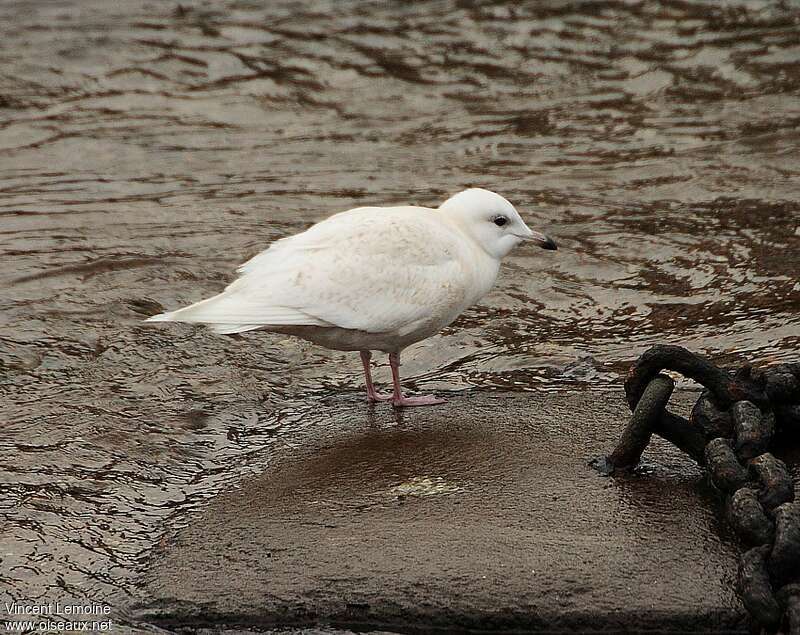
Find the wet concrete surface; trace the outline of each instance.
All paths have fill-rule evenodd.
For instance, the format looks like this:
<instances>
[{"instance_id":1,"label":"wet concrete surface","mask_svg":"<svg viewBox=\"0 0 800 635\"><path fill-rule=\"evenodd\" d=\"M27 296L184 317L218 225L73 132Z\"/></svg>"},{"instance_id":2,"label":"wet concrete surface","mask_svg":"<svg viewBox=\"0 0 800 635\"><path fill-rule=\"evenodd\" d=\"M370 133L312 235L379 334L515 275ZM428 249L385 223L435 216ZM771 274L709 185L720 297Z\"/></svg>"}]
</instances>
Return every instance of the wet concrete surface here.
<instances>
[{"instance_id":1,"label":"wet concrete surface","mask_svg":"<svg viewBox=\"0 0 800 635\"><path fill-rule=\"evenodd\" d=\"M628 413L620 395L596 391L522 395L461 394L447 406L396 413L387 407L375 407L365 419L363 403L322 403L331 425L295 437L291 445L274 452L269 469L222 494L159 548L147 574L137 618L170 628L225 626L256 629L279 625L316 625L404 632L454 631L746 631L747 619L734 591L738 549L735 543L721 537L716 500L696 466L669 445L655 442L638 474L605 479L587 465L588 459L611 449ZM689 408L697 393L676 394L674 407Z\"/></svg>"}]
</instances>

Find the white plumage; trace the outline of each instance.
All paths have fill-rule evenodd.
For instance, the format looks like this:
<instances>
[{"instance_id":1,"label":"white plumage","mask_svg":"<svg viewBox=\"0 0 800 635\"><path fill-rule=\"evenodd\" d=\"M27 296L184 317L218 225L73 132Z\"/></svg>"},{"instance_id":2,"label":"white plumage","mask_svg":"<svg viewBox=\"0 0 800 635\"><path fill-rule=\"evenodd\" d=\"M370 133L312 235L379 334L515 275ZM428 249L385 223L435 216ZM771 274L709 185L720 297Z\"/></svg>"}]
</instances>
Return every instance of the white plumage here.
<instances>
[{"instance_id":1,"label":"white plumage","mask_svg":"<svg viewBox=\"0 0 800 635\"><path fill-rule=\"evenodd\" d=\"M399 353L404 347L433 335L486 294L495 283L501 259L522 239L532 239L544 248L556 249L552 240L528 228L510 203L500 196L483 189L469 189L452 197L437 209L411 206L355 208L332 216L301 233L280 240L239 267L240 277L216 296L178 310L150 317L148 321L175 321L207 324L218 333L230 334L260 329L295 335L332 349L362 351L369 400L390 399L375 392L368 369L371 349L389 353L396 386L391 399L398 406L441 402L430 397L403 397L399 387Z\"/></svg>"}]
</instances>

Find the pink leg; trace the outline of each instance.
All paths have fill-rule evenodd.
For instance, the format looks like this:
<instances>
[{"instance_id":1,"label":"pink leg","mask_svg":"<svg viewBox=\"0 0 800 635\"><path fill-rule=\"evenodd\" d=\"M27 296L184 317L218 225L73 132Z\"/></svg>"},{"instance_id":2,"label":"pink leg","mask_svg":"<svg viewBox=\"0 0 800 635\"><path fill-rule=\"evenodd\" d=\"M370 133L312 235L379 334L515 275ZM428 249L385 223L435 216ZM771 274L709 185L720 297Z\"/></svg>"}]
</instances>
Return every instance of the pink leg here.
<instances>
[{"instance_id":1,"label":"pink leg","mask_svg":"<svg viewBox=\"0 0 800 635\"><path fill-rule=\"evenodd\" d=\"M431 396L417 396L407 397L403 396L400 381L399 367L400 367L399 353L389 353L389 359L392 372L394 391L392 402L395 407L419 406L440 404L445 402L445 400Z\"/></svg>"},{"instance_id":2,"label":"pink leg","mask_svg":"<svg viewBox=\"0 0 800 635\"><path fill-rule=\"evenodd\" d=\"M370 351L361 351L360 354L363 366L367 391L367 399L370 403L378 401L388 401L392 399L392 395L383 394L376 392L372 379L370 365L371 355Z\"/></svg>"}]
</instances>

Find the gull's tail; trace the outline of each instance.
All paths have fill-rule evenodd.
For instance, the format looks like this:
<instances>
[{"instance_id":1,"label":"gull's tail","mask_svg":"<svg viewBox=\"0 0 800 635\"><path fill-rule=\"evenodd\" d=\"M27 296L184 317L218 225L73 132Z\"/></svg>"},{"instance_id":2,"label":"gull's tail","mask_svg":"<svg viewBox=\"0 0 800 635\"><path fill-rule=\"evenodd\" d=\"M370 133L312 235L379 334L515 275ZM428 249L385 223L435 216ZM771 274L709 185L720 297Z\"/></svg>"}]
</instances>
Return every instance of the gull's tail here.
<instances>
[{"instance_id":1,"label":"gull's tail","mask_svg":"<svg viewBox=\"0 0 800 635\"><path fill-rule=\"evenodd\" d=\"M329 324L294 308L282 306L276 306L253 300L230 287L220 294L178 310L162 313L148 318L144 322L174 322L195 323L208 325L215 333L226 334L239 333L274 326L285 326L306 325L329 326Z\"/></svg>"},{"instance_id":2,"label":"gull's tail","mask_svg":"<svg viewBox=\"0 0 800 635\"><path fill-rule=\"evenodd\" d=\"M221 334L233 334L263 328L264 324L225 323L213 321L213 311L208 311L209 305L217 301L223 294L210 298L181 309L155 315L143 321L148 322L179 322L204 324L208 326L215 332Z\"/></svg>"}]
</instances>

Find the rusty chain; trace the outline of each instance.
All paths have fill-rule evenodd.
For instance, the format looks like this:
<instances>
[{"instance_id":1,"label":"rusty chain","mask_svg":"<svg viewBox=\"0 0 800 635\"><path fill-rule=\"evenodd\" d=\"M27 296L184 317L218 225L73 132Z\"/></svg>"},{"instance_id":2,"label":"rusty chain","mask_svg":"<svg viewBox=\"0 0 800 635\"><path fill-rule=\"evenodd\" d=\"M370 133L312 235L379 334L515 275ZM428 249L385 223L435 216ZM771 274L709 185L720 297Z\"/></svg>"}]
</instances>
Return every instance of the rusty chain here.
<instances>
[{"instance_id":1,"label":"rusty chain","mask_svg":"<svg viewBox=\"0 0 800 635\"><path fill-rule=\"evenodd\" d=\"M769 632L783 632L800 635L800 502L796 501L795 486L785 464L769 451L776 447L775 439L800 439L800 364L780 364L760 370L747 366L734 373L721 369L706 359L679 346L659 345L647 350L632 367L625 382L626 398L633 414L617 446L610 455L593 461L595 467L607 475L619 470L635 467L654 433L673 443L707 470L711 483L725 497L728 521L745 547L739 565L738 584L741 599L757 626ZM687 419L665 410L675 383L663 370L676 371L706 387Z\"/></svg>"}]
</instances>

